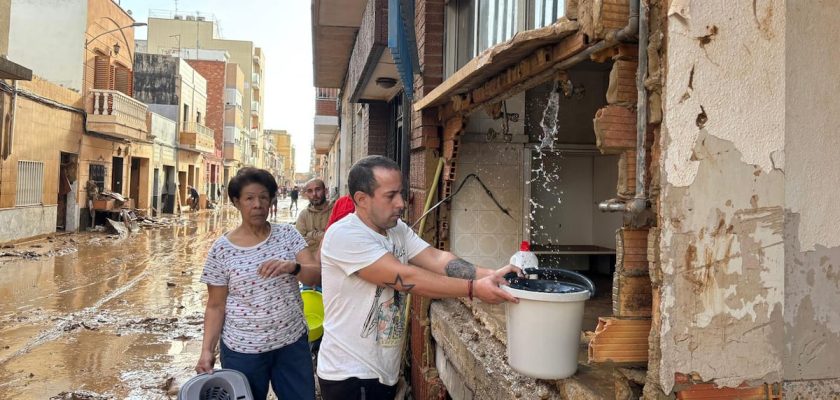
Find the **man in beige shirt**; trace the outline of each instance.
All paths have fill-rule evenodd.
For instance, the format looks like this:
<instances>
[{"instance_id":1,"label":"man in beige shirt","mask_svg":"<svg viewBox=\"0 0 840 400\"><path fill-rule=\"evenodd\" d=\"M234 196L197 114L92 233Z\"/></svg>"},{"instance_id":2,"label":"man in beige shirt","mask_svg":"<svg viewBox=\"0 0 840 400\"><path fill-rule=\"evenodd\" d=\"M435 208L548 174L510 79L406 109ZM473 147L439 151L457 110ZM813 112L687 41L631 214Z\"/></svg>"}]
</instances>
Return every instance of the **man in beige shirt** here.
<instances>
[{"instance_id":1,"label":"man in beige shirt","mask_svg":"<svg viewBox=\"0 0 840 400\"><path fill-rule=\"evenodd\" d=\"M295 226L305 239L308 245L307 249L312 252L316 253L324 236L326 226L333 207L333 203L327 202L325 185L323 181L319 179L312 179L305 184L302 191L304 196L308 199L309 203L308 207L299 213Z\"/></svg>"}]
</instances>

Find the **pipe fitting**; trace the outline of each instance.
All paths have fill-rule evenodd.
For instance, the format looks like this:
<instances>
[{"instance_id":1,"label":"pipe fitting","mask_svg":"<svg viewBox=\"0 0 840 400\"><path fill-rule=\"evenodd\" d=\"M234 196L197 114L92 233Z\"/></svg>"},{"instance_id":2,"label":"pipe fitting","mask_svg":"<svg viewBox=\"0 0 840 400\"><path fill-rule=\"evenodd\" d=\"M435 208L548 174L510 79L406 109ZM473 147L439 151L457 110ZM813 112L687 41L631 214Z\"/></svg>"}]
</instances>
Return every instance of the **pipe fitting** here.
<instances>
[{"instance_id":1,"label":"pipe fitting","mask_svg":"<svg viewBox=\"0 0 840 400\"><path fill-rule=\"evenodd\" d=\"M624 200L618 199L610 199L599 203L598 207L600 211L605 212L623 212L628 211L628 204L623 201Z\"/></svg>"}]
</instances>

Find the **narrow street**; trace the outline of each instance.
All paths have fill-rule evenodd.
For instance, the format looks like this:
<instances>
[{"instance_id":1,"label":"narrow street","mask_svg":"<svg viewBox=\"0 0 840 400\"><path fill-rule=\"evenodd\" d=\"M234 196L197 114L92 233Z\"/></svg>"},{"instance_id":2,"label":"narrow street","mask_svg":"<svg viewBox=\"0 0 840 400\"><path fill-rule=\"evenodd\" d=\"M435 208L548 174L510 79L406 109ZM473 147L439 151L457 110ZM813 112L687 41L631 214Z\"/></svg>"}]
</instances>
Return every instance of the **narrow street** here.
<instances>
[{"instance_id":1,"label":"narrow street","mask_svg":"<svg viewBox=\"0 0 840 400\"><path fill-rule=\"evenodd\" d=\"M189 214L167 227L147 229L122 240L97 232L58 236L48 241L18 245L14 250L48 254L32 258L22 257L0 258L0 373L0 397L20 399L77 398L124 398L145 399L172 398L178 386L191 376L201 345L203 310L206 288L199 281L206 252L215 239L238 224L239 214L233 207ZM278 213L280 222L292 220L286 209ZM280 204L289 206L287 199Z\"/></svg>"}]
</instances>

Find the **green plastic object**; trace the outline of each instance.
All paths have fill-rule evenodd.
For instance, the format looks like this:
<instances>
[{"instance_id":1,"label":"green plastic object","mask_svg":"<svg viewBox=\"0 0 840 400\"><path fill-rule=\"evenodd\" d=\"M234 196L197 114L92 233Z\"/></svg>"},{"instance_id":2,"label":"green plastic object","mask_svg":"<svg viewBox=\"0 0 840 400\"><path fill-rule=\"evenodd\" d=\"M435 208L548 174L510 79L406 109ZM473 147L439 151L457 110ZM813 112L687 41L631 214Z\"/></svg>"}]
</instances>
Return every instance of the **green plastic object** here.
<instances>
[{"instance_id":1,"label":"green plastic object","mask_svg":"<svg viewBox=\"0 0 840 400\"><path fill-rule=\"evenodd\" d=\"M323 330L324 308L322 296L320 292L313 290L301 290L301 296L303 300L303 308L304 314L309 330L308 339L310 343L317 341L323 334Z\"/></svg>"}]
</instances>

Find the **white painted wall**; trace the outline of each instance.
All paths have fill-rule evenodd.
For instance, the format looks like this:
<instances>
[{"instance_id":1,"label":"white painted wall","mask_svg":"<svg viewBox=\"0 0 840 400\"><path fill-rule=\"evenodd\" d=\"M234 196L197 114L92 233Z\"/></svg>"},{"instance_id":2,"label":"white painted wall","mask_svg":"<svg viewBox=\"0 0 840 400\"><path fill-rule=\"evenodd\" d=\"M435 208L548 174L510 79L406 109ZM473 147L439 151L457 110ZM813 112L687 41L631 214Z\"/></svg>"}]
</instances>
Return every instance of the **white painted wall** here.
<instances>
[{"instance_id":1,"label":"white painted wall","mask_svg":"<svg viewBox=\"0 0 840 400\"><path fill-rule=\"evenodd\" d=\"M87 0L12 0L10 22L8 58L32 70L34 74L64 87L80 91L83 83L85 43L85 35L87 24Z\"/></svg>"},{"instance_id":2,"label":"white painted wall","mask_svg":"<svg viewBox=\"0 0 840 400\"><path fill-rule=\"evenodd\" d=\"M746 382L777 382L782 379L785 246L783 234L785 195L784 187L785 115L785 8L782 0L732 1L713 0L673 2L667 22L667 57L662 136L660 223L661 230L660 253L663 282L661 292L661 343L660 384L670 392L677 372L721 385L736 386Z\"/></svg>"}]
</instances>

